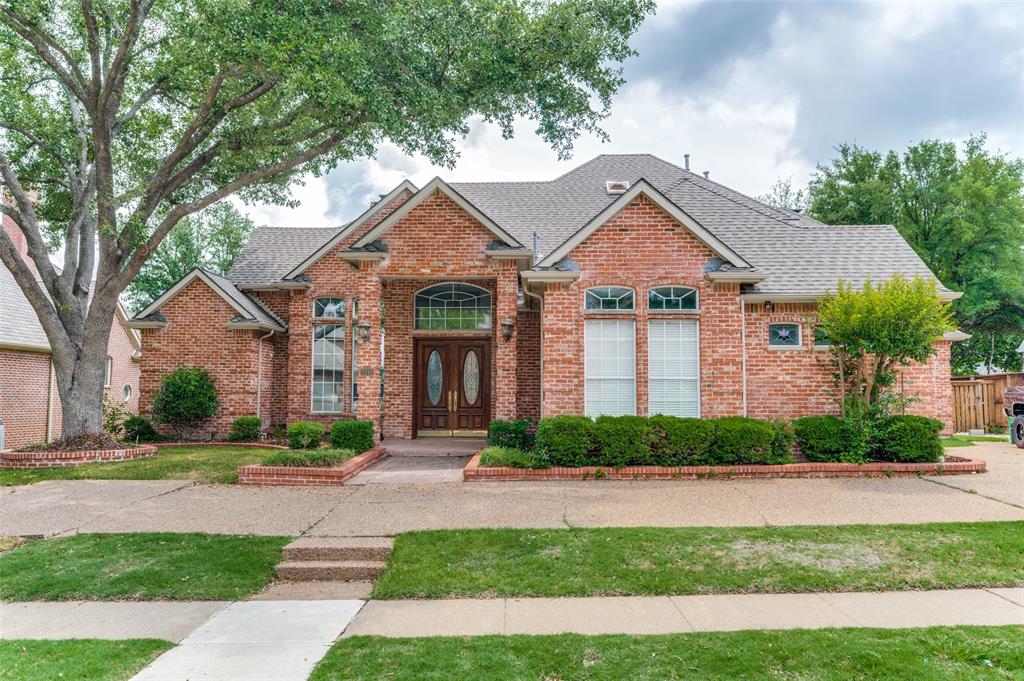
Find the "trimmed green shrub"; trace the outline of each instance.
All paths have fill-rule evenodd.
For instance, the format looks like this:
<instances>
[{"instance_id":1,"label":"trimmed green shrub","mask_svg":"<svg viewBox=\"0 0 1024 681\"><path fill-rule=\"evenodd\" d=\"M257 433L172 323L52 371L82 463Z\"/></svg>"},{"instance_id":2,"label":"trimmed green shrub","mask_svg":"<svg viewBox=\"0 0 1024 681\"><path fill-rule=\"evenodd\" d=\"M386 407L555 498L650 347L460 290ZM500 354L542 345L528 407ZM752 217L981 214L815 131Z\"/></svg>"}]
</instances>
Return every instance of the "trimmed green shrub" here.
<instances>
[{"instance_id":1,"label":"trimmed green shrub","mask_svg":"<svg viewBox=\"0 0 1024 681\"><path fill-rule=\"evenodd\" d=\"M595 448L594 429L594 422L586 416L576 416L564 415L542 419L538 425L535 444L535 451L539 460L547 465L576 467L596 463L588 460L588 454Z\"/></svg>"},{"instance_id":2,"label":"trimmed green shrub","mask_svg":"<svg viewBox=\"0 0 1024 681\"><path fill-rule=\"evenodd\" d=\"M717 433L712 452L713 464L719 465L740 464L757 464L772 463L772 445L775 435L773 428L768 422L737 416L721 418L717 420Z\"/></svg>"},{"instance_id":3,"label":"trimmed green shrub","mask_svg":"<svg viewBox=\"0 0 1024 681\"><path fill-rule=\"evenodd\" d=\"M339 420L332 424L329 437L331 447L337 449L350 449L358 453L362 453L374 447L374 425L372 421L366 420Z\"/></svg>"},{"instance_id":4,"label":"trimmed green shrub","mask_svg":"<svg viewBox=\"0 0 1024 681\"><path fill-rule=\"evenodd\" d=\"M355 452L348 449L311 449L309 450L283 450L275 452L264 458L264 464L272 466L323 467L335 466L355 456Z\"/></svg>"},{"instance_id":5,"label":"trimmed green shrub","mask_svg":"<svg viewBox=\"0 0 1024 681\"><path fill-rule=\"evenodd\" d=\"M621 467L628 465L647 465L651 463L651 427L646 417L627 415L625 416L601 416L596 419L594 425L594 436L598 451L594 464Z\"/></svg>"},{"instance_id":6,"label":"trimmed green shrub","mask_svg":"<svg viewBox=\"0 0 1024 681\"><path fill-rule=\"evenodd\" d=\"M834 462L863 463L866 459L860 452L863 448L856 446L857 434L849 424L832 415L823 415L799 418L793 421L793 426L797 443L801 451L808 460L816 462Z\"/></svg>"},{"instance_id":7,"label":"trimmed green shrub","mask_svg":"<svg viewBox=\"0 0 1024 681\"><path fill-rule=\"evenodd\" d=\"M532 419L510 420L495 419L490 422L488 436L488 444L497 447L527 450L532 449L534 444L534 438L528 431L532 423Z\"/></svg>"},{"instance_id":8,"label":"trimmed green shrub","mask_svg":"<svg viewBox=\"0 0 1024 681\"><path fill-rule=\"evenodd\" d=\"M123 438L125 442L160 442L163 438L155 429L149 420L142 416L136 415L128 417L123 423Z\"/></svg>"},{"instance_id":9,"label":"trimmed green shrub","mask_svg":"<svg viewBox=\"0 0 1024 681\"><path fill-rule=\"evenodd\" d=\"M235 419L232 423L231 429L228 436L228 440L234 442L254 442L259 440L262 428L262 422L260 418L255 416L246 416Z\"/></svg>"},{"instance_id":10,"label":"trimmed green shrub","mask_svg":"<svg viewBox=\"0 0 1024 681\"><path fill-rule=\"evenodd\" d=\"M215 415L218 405L218 401L213 381L207 370L197 367L178 367L163 378L161 386L153 398L153 416L157 422L171 425L178 437L182 437L186 430Z\"/></svg>"},{"instance_id":11,"label":"trimmed green shrub","mask_svg":"<svg viewBox=\"0 0 1024 681\"><path fill-rule=\"evenodd\" d=\"M481 451L480 460L480 466L497 467L504 466L516 468L543 468L548 467L539 460L535 453L513 448L493 446L489 446Z\"/></svg>"},{"instance_id":12,"label":"trimmed green shrub","mask_svg":"<svg viewBox=\"0 0 1024 681\"><path fill-rule=\"evenodd\" d=\"M792 451L795 441L795 433L792 424L788 421L781 419L777 419L770 422L774 433L771 448L771 459L770 463L777 464L791 463L793 460Z\"/></svg>"},{"instance_id":13,"label":"trimmed green shrub","mask_svg":"<svg viewBox=\"0 0 1024 681\"><path fill-rule=\"evenodd\" d=\"M319 423L306 421L300 421L289 424L287 428L287 439L289 448L299 450L319 448L322 442L324 433L324 425Z\"/></svg>"},{"instance_id":14,"label":"trimmed green shrub","mask_svg":"<svg viewBox=\"0 0 1024 681\"><path fill-rule=\"evenodd\" d=\"M652 464L664 466L682 466L705 465L709 463L709 458L716 431L716 424L714 420L706 420L659 415L649 419L652 442Z\"/></svg>"},{"instance_id":15,"label":"trimmed green shrub","mask_svg":"<svg viewBox=\"0 0 1024 681\"><path fill-rule=\"evenodd\" d=\"M873 444L873 456L878 459L897 462L937 462L943 459L943 448L939 434L942 427L941 421L927 417L914 415L894 415L885 419L879 424L877 440Z\"/></svg>"}]
</instances>

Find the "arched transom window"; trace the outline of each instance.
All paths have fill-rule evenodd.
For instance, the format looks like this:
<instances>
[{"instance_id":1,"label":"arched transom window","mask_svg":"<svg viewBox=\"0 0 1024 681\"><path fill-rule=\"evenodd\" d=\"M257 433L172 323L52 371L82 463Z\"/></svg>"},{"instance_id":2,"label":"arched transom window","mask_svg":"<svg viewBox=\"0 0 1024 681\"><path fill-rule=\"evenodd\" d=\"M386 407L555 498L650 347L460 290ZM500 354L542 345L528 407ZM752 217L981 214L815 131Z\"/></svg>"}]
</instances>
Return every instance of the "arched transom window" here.
<instances>
[{"instance_id":1,"label":"arched transom window","mask_svg":"<svg viewBox=\"0 0 1024 681\"><path fill-rule=\"evenodd\" d=\"M445 283L428 287L418 292L415 297L415 328L422 330L473 330L490 329L492 325L492 297L490 292L480 287L463 283Z\"/></svg>"},{"instance_id":2,"label":"arched transom window","mask_svg":"<svg viewBox=\"0 0 1024 681\"><path fill-rule=\"evenodd\" d=\"M313 318L344 318L345 314L345 303L344 299L334 298L317 298L314 302Z\"/></svg>"},{"instance_id":3,"label":"arched transom window","mask_svg":"<svg viewBox=\"0 0 1024 681\"><path fill-rule=\"evenodd\" d=\"M663 286L650 289L648 293L648 309L653 310L698 310L698 296L695 288L680 286Z\"/></svg>"},{"instance_id":4,"label":"arched transom window","mask_svg":"<svg viewBox=\"0 0 1024 681\"><path fill-rule=\"evenodd\" d=\"M589 288L586 292L585 301L585 309L590 310L635 310L633 290L631 288L615 286Z\"/></svg>"}]
</instances>

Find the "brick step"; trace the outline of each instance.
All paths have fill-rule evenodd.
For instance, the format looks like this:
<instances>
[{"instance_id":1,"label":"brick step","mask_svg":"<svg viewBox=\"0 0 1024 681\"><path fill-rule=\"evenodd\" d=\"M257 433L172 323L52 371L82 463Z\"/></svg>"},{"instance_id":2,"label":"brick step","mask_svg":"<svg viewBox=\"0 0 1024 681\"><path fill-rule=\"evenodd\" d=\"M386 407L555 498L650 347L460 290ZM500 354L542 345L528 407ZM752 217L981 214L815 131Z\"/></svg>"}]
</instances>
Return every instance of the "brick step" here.
<instances>
[{"instance_id":1,"label":"brick step","mask_svg":"<svg viewBox=\"0 0 1024 681\"><path fill-rule=\"evenodd\" d=\"M386 563L381 561L285 561L277 565L276 570L278 578L291 581L363 581L375 579L386 567Z\"/></svg>"},{"instance_id":2,"label":"brick step","mask_svg":"<svg viewBox=\"0 0 1024 681\"><path fill-rule=\"evenodd\" d=\"M284 561L386 561L390 555L394 540L389 537L302 537L293 541L284 548L282 556Z\"/></svg>"}]
</instances>

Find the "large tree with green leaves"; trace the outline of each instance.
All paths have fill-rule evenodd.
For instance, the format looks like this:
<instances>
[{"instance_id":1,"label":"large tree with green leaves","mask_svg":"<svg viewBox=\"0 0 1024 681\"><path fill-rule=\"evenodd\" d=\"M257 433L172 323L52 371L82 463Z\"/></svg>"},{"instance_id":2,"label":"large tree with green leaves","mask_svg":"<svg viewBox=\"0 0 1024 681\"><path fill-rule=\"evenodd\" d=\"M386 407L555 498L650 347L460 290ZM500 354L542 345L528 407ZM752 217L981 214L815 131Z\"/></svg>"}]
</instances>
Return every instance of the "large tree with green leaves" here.
<instances>
[{"instance_id":1,"label":"large tree with green leaves","mask_svg":"<svg viewBox=\"0 0 1024 681\"><path fill-rule=\"evenodd\" d=\"M955 143L929 139L910 147L901 156L891 151L884 155L849 144L838 147L838 156L828 165L820 165L809 185L809 215L830 224L894 224L945 286L964 292L954 307L959 328L975 336L968 342L954 344L954 371L971 374L979 365L1014 370L1013 356L1005 350L1024 339L1024 278L1021 274L1024 257L1024 161L988 151L984 135L967 139L959 154Z\"/></svg>"},{"instance_id":2,"label":"large tree with green leaves","mask_svg":"<svg viewBox=\"0 0 1024 681\"><path fill-rule=\"evenodd\" d=\"M467 133L471 116L495 123L509 136L517 117L536 120L538 134L564 157L579 134L596 131L622 81L620 62L632 53L627 40L654 6L651 0L105 0L0 0L0 180L12 200L1 208L27 236L29 254L40 272L38 280L18 257L8 236L0 234L0 261L9 268L35 310L51 344L66 436L101 430L102 375L109 330L119 296L180 220L234 194L244 200L288 203L288 189L300 172L323 173L340 161L369 156L383 140L444 165L455 160L454 139ZM64 246L62 268L51 265L50 250Z\"/></svg>"},{"instance_id":3,"label":"large tree with green leaves","mask_svg":"<svg viewBox=\"0 0 1024 681\"><path fill-rule=\"evenodd\" d=\"M167 236L132 281L124 295L130 308L136 312L144 308L194 268L199 267L220 274L225 274L243 248L254 227L253 222L229 202L220 202L199 213L184 218Z\"/></svg>"}]
</instances>

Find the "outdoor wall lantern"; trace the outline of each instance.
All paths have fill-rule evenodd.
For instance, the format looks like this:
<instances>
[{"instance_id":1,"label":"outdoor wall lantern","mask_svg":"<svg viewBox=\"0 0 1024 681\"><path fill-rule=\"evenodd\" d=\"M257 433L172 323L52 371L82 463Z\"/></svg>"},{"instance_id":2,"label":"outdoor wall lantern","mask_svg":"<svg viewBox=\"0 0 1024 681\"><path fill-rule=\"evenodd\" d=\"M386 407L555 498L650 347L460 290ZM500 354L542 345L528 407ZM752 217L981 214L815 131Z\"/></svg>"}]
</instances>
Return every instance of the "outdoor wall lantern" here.
<instances>
[{"instance_id":1,"label":"outdoor wall lantern","mask_svg":"<svg viewBox=\"0 0 1024 681\"><path fill-rule=\"evenodd\" d=\"M369 340L371 327L369 323L361 320L357 324L357 330L361 341L365 342Z\"/></svg>"},{"instance_id":2,"label":"outdoor wall lantern","mask_svg":"<svg viewBox=\"0 0 1024 681\"><path fill-rule=\"evenodd\" d=\"M773 302L769 300L764 302L764 307L765 311L769 312L773 311L775 306Z\"/></svg>"},{"instance_id":3,"label":"outdoor wall lantern","mask_svg":"<svg viewBox=\"0 0 1024 681\"><path fill-rule=\"evenodd\" d=\"M503 340L508 341L511 339L513 331L514 325L514 321L510 319L506 319L501 322Z\"/></svg>"}]
</instances>

